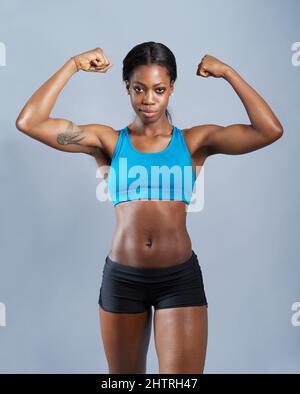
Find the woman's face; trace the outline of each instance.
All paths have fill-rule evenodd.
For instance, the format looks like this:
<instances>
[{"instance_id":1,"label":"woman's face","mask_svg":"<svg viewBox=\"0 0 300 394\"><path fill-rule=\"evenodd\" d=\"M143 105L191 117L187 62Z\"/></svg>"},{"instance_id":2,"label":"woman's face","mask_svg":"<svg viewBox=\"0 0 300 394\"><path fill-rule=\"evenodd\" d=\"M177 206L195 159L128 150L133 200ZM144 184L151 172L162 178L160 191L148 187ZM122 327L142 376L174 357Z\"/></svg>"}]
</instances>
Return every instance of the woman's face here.
<instances>
[{"instance_id":1,"label":"woman's face","mask_svg":"<svg viewBox=\"0 0 300 394\"><path fill-rule=\"evenodd\" d=\"M168 74L166 67L155 64L145 65L136 67L132 75L130 82L126 81L126 86L129 91L132 106L138 117L142 120L155 120L164 115L167 108L170 94L174 91L173 83L171 86L170 83L170 77Z\"/></svg>"}]
</instances>

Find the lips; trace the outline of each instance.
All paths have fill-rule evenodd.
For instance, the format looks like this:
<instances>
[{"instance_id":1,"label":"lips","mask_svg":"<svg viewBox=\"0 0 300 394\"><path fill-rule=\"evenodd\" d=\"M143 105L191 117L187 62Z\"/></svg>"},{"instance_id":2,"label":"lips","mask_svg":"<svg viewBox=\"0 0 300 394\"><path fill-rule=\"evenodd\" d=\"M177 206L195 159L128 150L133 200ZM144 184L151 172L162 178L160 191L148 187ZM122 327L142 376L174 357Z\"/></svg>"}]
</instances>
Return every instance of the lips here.
<instances>
[{"instance_id":1,"label":"lips","mask_svg":"<svg viewBox=\"0 0 300 394\"><path fill-rule=\"evenodd\" d=\"M145 110L141 109L142 112L146 113L150 113L151 114L152 113L156 113L158 111L149 110Z\"/></svg>"},{"instance_id":2,"label":"lips","mask_svg":"<svg viewBox=\"0 0 300 394\"><path fill-rule=\"evenodd\" d=\"M145 111L141 110L142 113L144 117L150 118L155 116L157 112L158 111L152 112L154 111Z\"/></svg>"}]
</instances>

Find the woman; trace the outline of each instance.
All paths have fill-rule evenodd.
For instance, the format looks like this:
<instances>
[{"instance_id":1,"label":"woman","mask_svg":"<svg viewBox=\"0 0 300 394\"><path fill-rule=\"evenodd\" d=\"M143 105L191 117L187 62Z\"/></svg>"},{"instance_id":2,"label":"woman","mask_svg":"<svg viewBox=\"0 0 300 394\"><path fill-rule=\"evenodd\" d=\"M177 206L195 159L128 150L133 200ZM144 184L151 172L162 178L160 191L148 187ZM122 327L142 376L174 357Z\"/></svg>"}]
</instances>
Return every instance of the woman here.
<instances>
[{"instance_id":1,"label":"woman","mask_svg":"<svg viewBox=\"0 0 300 394\"><path fill-rule=\"evenodd\" d=\"M203 165L207 157L219 153L235 155L250 152L269 145L282 136L283 130L279 121L263 98L230 66L209 55L204 56L198 66L196 74L203 77L223 78L229 82L242 101L250 119L250 124L235 124L225 127L214 124L207 124L181 130L169 122L167 108L170 95L174 93L174 83L177 77L175 56L165 45L151 41L140 44L131 49L123 61L123 79L136 116L131 124L118 131L109 126L96 124L76 125L69 120L49 118L50 113L59 94L70 78L79 70L104 73L112 66L103 50L99 48L77 55L70 59L34 93L22 110L16 122L17 128L31 137L57 149L69 152L83 152L94 156L99 166L111 164L108 181L108 189L116 212L117 226L110 251L106 258L99 298L99 312L102 337L110 373L146 373L146 360L151 331L152 305L154 306L154 335L159 364L159 373L203 373L207 342L207 303L201 269L186 228L186 208L190 201L192 188L197 175L195 169ZM128 186L129 172L124 174L125 162L120 163L120 159L126 160L127 172L137 165L149 171L150 167L177 164L180 171L187 167L192 170L181 185L174 182L161 184L157 179L147 183L140 183L138 192ZM161 197L163 192L169 192L168 197Z\"/></svg>"}]
</instances>

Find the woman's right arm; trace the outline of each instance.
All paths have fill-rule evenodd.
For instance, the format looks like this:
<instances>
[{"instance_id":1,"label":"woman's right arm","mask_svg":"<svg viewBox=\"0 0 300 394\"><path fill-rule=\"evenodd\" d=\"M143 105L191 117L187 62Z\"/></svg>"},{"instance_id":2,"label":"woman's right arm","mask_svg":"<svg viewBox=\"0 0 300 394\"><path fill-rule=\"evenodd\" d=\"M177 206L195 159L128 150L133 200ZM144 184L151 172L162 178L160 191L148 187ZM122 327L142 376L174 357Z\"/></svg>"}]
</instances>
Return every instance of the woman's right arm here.
<instances>
[{"instance_id":1,"label":"woman's right arm","mask_svg":"<svg viewBox=\"0 0 300 394\"><path fill-rule=\"evenodd\" d=\"M16 127L21 131L31 137L56 149L69 152L80 152L89 154L93 154L95 150L103 147L101 142L105 135L114 131L110 126L95 124L76 125L70 120L58 118L50 118L49 116L59 94L71 77L80 69L84 71L105 72L112 66L100 47L95 49L76 56L70 59L37 90L30 98L20 113L16 121Z\"/></svg>"}]
</instances>

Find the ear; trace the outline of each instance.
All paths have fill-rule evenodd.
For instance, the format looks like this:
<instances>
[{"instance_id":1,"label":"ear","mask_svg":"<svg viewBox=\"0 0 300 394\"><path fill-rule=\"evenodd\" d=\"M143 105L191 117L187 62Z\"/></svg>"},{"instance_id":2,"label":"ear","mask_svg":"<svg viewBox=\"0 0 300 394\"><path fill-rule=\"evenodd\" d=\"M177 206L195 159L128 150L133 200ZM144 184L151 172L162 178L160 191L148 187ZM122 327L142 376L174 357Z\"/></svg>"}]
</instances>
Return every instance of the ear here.
<instances>
[{"instance_id":1,"label":"ear","mask_svg":"<svg viewBox=\"0 0 300 394\"><path fill-rule=\"evenodd\" d=\"M171 81L170 86L171 94L175 93L174 92L174 81Z\"/></svg>"},{"instance_id":2,"label":"ear","mask_svg":"<svg viewBox=\"0 0 300 394\"><path fill-rule=\"evenodd\" d=\"M125 86L128 93L129 95L129 88L130 84L129 86L129 81L127 80L125 80Z\"/></svg>"}]
</instances>

